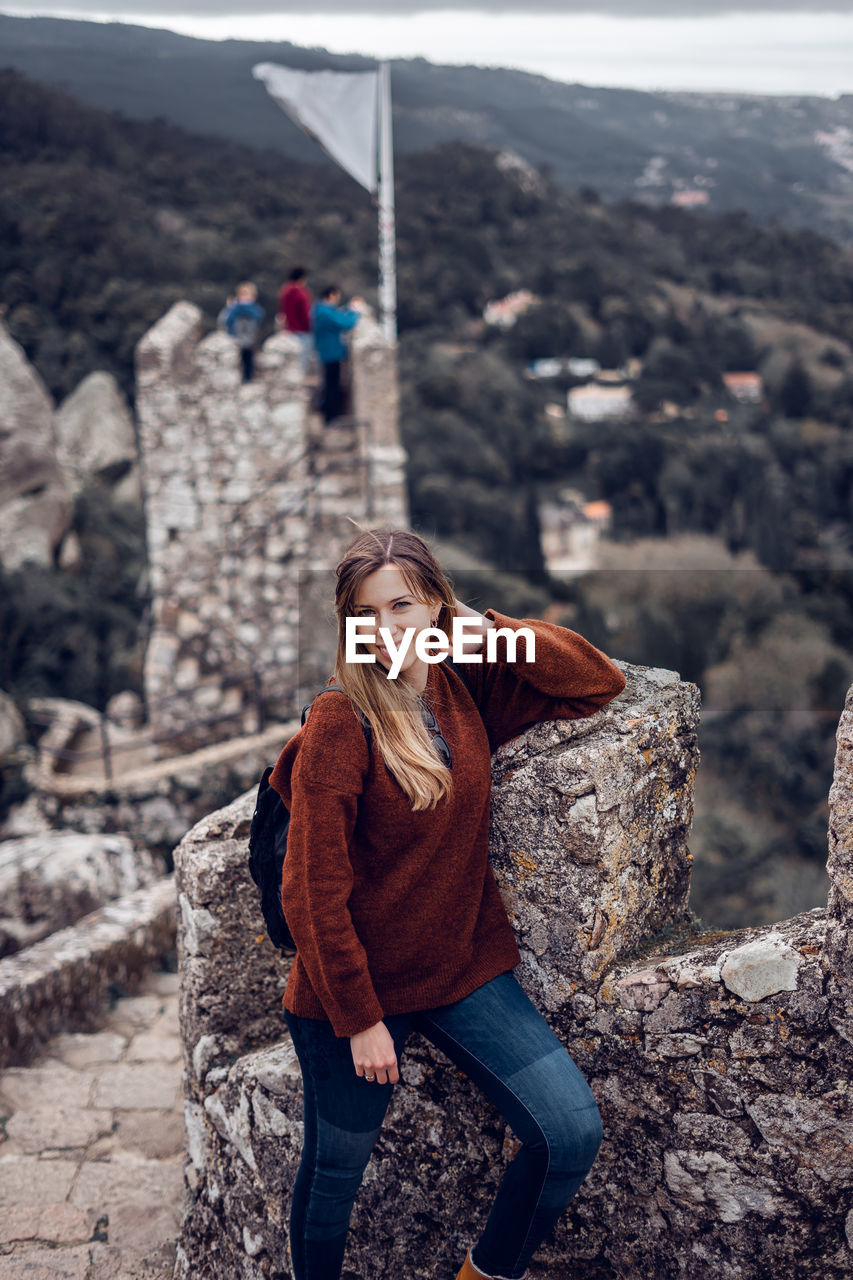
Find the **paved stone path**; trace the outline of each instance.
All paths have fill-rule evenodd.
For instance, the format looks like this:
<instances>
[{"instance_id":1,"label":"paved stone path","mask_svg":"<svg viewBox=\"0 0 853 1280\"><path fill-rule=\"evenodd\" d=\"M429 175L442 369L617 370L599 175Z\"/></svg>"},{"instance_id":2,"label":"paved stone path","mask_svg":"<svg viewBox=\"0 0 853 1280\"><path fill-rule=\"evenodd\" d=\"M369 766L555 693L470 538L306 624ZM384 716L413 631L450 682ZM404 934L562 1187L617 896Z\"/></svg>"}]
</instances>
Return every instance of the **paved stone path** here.
<instances>
[{"instance_id":1,"label":"paved stone path","mask_svg":"<svg viewBox=\"0 0 853 1280\"><path fill-rule=\"evenodd\" d=\"M60 1034L48 1044L44 1056L30 1066L0 1071L0 1280L171 1280L182 1205L184 1140L177 1007L177 974L150 973L138 996L119 999L96 1034Z\"/></svg>"}]
</instances>

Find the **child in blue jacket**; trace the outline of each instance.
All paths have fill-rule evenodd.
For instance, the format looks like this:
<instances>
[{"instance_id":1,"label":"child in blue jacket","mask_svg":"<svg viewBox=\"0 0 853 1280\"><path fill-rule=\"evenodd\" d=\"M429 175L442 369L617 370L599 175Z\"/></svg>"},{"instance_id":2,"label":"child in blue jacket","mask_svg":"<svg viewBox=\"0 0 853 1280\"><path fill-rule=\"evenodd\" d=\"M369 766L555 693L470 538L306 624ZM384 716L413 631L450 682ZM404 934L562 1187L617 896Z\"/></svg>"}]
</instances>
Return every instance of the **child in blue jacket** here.
<instances>
[{"instance_id":1,"label":"child in blue jacket","mask_svg":"<svg viewBox=\"0 0 853 1280\"><path fill-rule=\"evenodd\" d=\"M254 369L254 352L260 326L265 314L264 308L257 303L257 288L252 282L245 282L238 285L236 299L229 299L219 318L226 331L235 340L240 352L244 383L251 381Z\"/></svg>"}]
</instances>

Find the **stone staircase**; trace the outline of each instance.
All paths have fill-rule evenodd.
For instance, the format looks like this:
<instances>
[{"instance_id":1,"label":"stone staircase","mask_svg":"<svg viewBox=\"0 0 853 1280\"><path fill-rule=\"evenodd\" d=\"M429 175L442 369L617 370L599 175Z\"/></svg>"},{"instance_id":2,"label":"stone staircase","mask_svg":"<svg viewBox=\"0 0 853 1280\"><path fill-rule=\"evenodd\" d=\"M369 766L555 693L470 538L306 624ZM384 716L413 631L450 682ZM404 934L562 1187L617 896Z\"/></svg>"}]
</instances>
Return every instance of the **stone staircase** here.
<instances>
[{"instance_id":1,"label":"stone staircase","mask_svg":"<svg viewBox=\"0 0 853 1280\"><path fill-rule=\"evenodd\" d=\"M8 910L34 915L35 940L0 960L0 1280L167 1280L172 1274L181 1206L184 1135L177 1008L179 977L162 966L174 964L176 902L173 877L158 875L156 861L133 847L128 837L95 837L50 831L6 844L2 886ZM101 905L84 915L86 902L100 898Z\"/></svg>"},{"instance_id":2,"label":"stone staircase","mask_svg":"<svg viewBox=\"0 0 853 1280\"><path fill-rule=\"evenodd\" d=\"M57 1034L30 1065L0 1070L0 1280L171 1280L182 1205L184 1131L182 1110L177 974L152 970L145 976L138 994L117 999L94 1032Z\"/></svg>"}]
</instances>

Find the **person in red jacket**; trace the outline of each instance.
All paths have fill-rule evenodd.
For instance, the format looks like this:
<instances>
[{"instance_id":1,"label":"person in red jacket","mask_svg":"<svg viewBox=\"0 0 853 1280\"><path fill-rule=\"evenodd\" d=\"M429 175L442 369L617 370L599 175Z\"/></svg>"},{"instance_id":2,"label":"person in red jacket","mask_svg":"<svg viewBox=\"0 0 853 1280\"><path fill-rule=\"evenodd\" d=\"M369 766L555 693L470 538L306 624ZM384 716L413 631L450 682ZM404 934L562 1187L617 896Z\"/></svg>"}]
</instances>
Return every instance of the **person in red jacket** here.
<instances>
[{"instance_id":1,"label":"person in red jacket","mask_svg":"<svg viewBox=\"0 0 853 1280\"><path fill-rule=\"evenodd\" d=\"M311 318L312 296L306 285L307 273L303 266L295 266L290 272L288 282L283 285L279 293L278 306L278 324L280 329L296 334L301 344L301 365L303 376L308 373L313 355L313 344L311 334Z\"/></svg>"},{"instance_id":2,"label":"person in red jacket","mask_svg":"<svg viewBox=\"0 0 853 1280\"><path fill-rule=\"evenodd\" d=\"M491 751L536 721L590 716L622 692L626 681L616 665L576 632L539 620L518 621L489 609L482 615L460 602L424 540L407 530L377 529L359 534L338 564L335 605L339 634L334 681L340 688L317 697L301 730L285 745L270 780L291 813L281 899L298 950L283 997L285 1016L303 1074L306 1136L291 1207L289 1242L295 1280L336 1280L341 1271L351 1209L395 1085L407 1037L416 1030L437 1045L500 1109L522 1144L507 1170L482 1233L463 1263L458 1280L497 1277L516 1280L586 1177L603 1135L599 1111L585 1078L513 976L520 953L488 859ZM449 635L454 618L465 618L470 665L427 662L404 640L436 626ZM359 619L367 634L356 655L346 644L347 618Z\"/></svg>"}]
</instances>

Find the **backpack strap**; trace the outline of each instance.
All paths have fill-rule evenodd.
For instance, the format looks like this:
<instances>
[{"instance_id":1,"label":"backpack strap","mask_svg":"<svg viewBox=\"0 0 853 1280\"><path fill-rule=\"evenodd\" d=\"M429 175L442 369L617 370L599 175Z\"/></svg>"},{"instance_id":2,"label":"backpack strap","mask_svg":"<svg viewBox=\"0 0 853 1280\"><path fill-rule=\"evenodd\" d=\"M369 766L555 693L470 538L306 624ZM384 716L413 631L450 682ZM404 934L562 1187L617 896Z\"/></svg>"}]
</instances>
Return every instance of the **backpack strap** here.
<instances>
[{"instance_id":1,"label":"backpack strap","mask_svg":"<svg viewBox=\"0 0 853 1280\"><path fill-rule=\"evenodd\" d=\"M301 725L305 724L312 705L315 699L326 692L333 691L344 692L339 685L332 683L317 692L312 700L303 707L301 715ZM372 739L372 730L370 724L359 714L359 718L368 748L370 750Z\"/></svg>"},{"instance_id":2,"label":"backpack strap","mask_svg":"<svg viewBox=\"0 0 853 1280\"><path fill-rule=\"evenodd\" d=\"M301 725L305 724L312 705L315 698L328 691L342 691L339 685L333 683L324 687L315 694L311 701L303 706L301 714Z\"/></svg>"}]
</instances>

